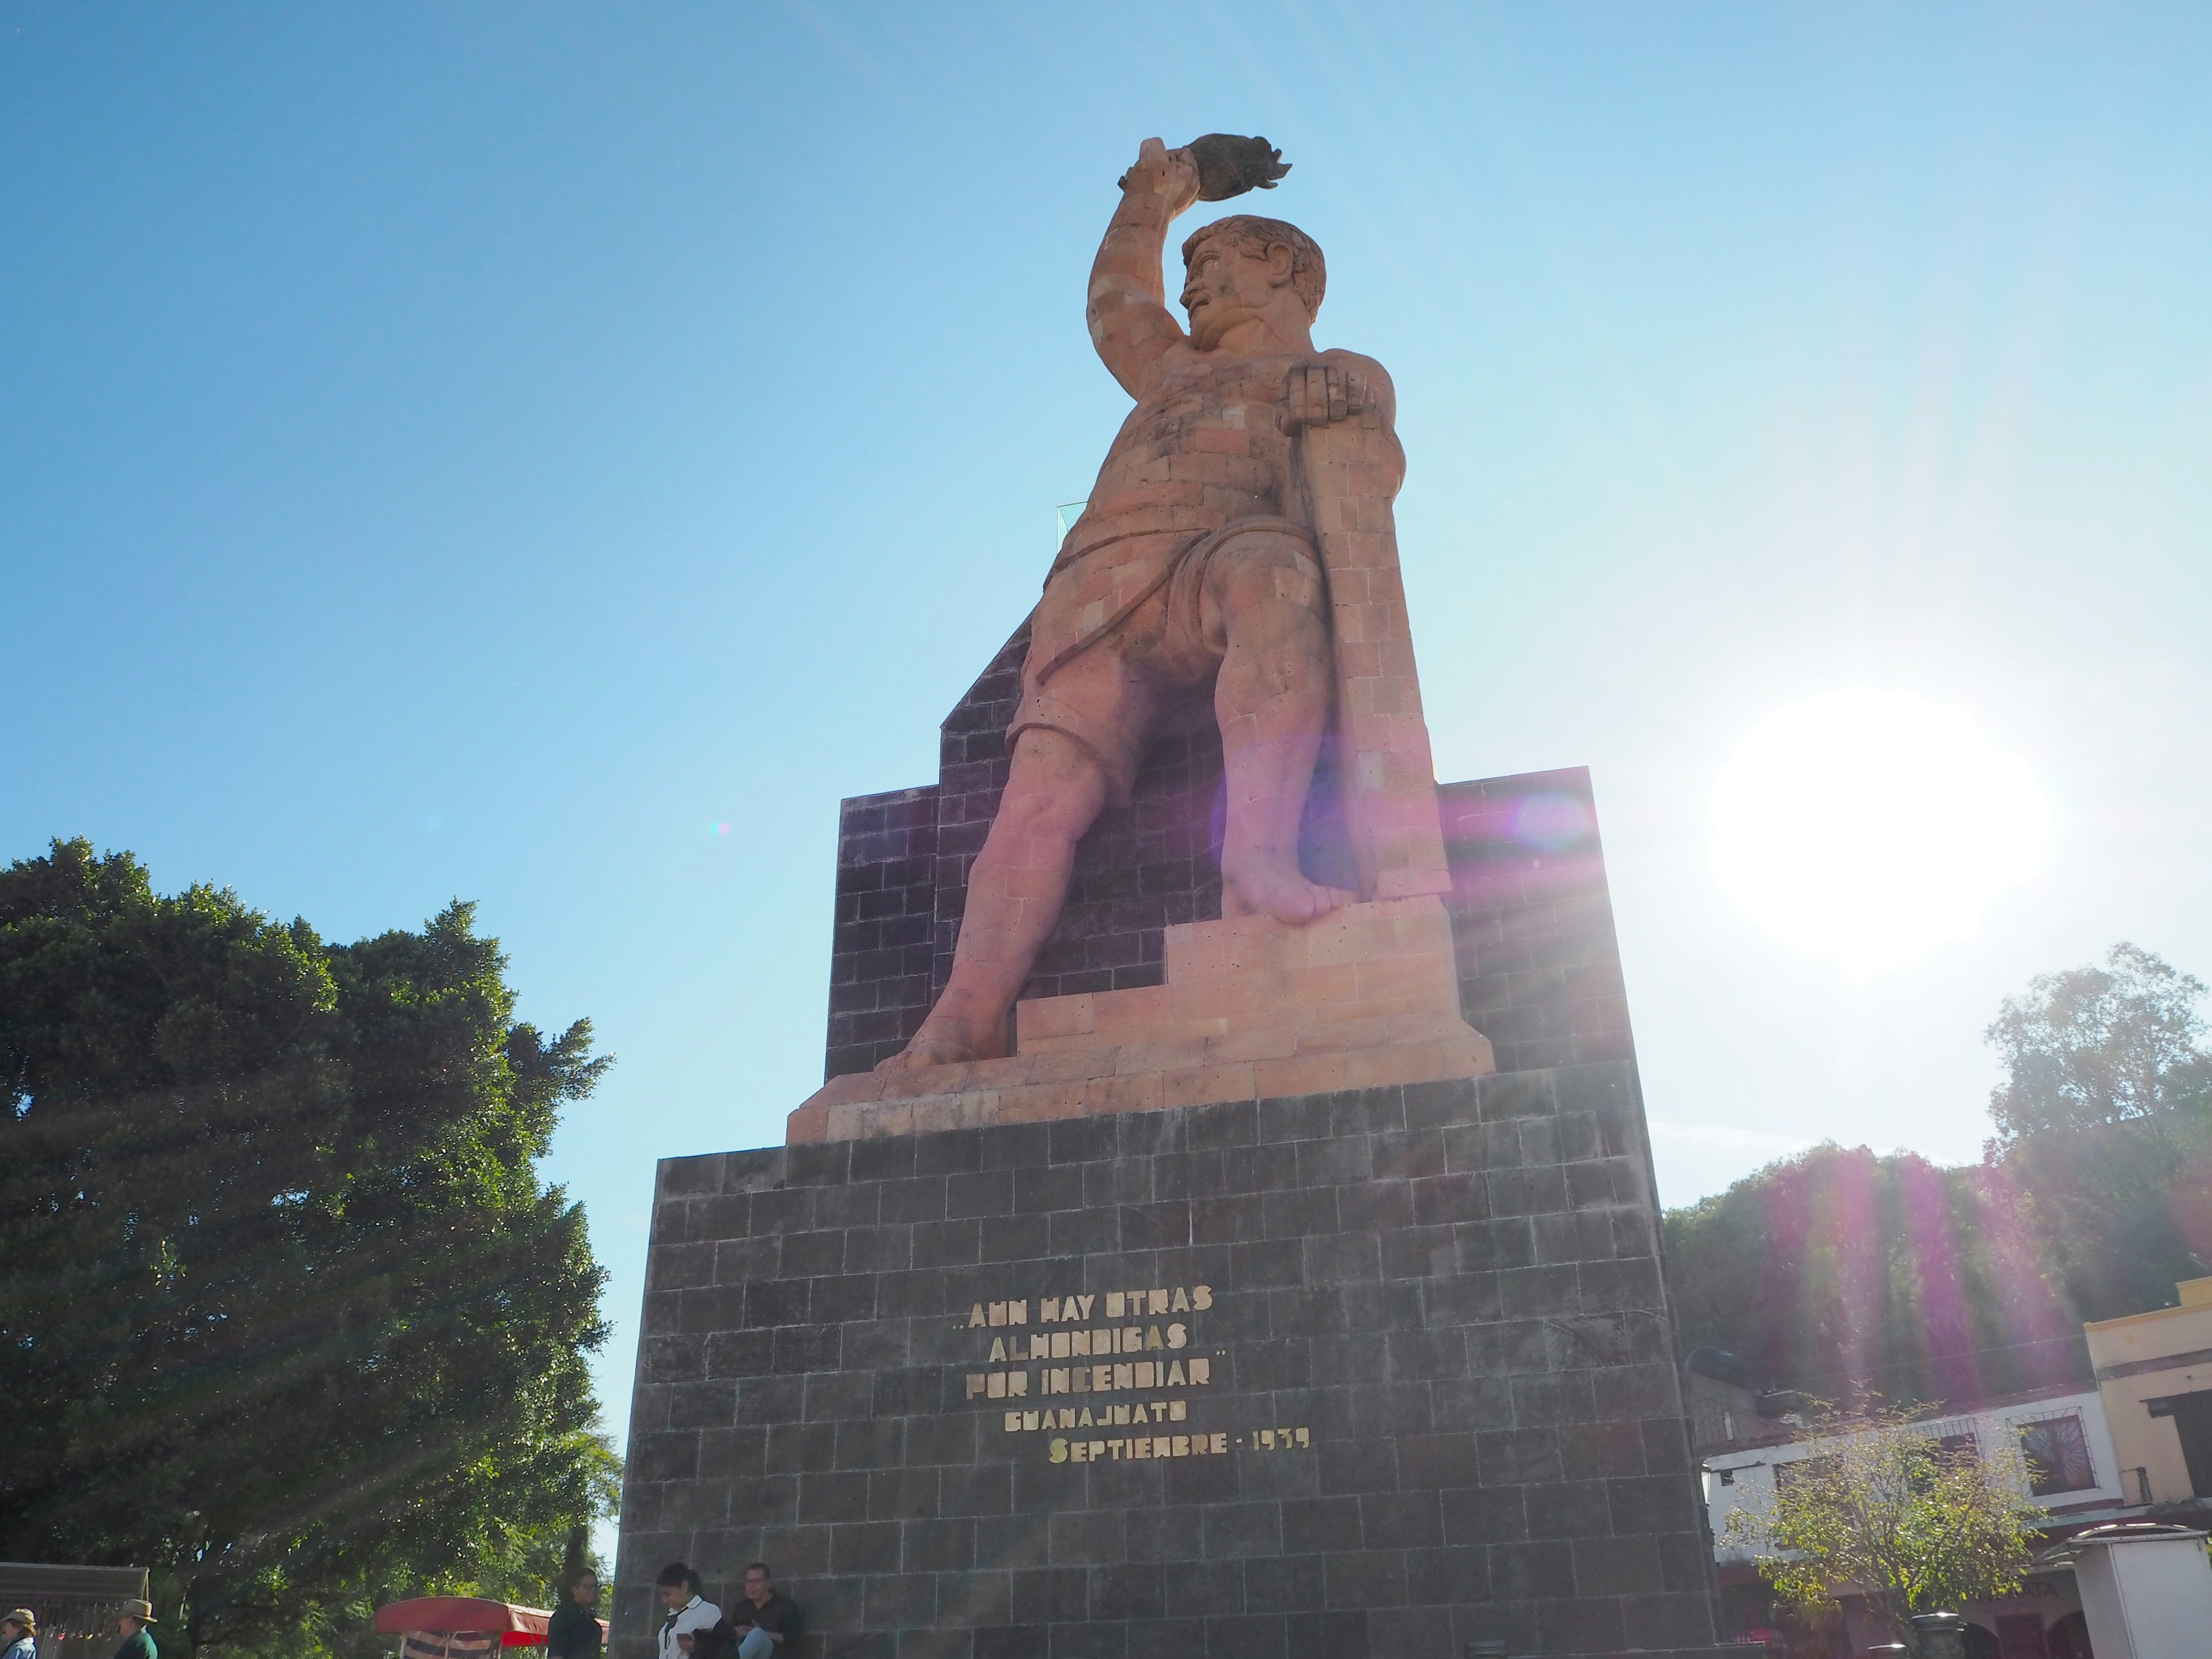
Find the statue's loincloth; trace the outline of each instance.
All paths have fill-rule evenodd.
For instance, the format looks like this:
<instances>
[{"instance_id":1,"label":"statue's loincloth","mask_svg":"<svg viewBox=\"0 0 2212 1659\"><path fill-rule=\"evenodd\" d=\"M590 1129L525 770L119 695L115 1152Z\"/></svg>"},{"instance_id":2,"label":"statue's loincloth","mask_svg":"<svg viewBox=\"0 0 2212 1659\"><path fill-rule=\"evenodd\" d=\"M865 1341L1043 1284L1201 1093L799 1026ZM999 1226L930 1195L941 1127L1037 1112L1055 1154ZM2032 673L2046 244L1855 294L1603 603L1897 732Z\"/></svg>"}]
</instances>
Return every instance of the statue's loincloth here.
<instances>
[{"instance_id":1,"label":"statue's loincloth","mask_svg":"<svg viewBox=\"0 0 2212 1659\"><path fill-rule=\"evenodd\" d=\"M1031 638L1022 675L1023 697L1007 732L1010 746L1031 727L1058 731L1082 747L1103 769L1115 805L1128 801L1143 756L1162 719L1178 701L1211 679L1222 661L1223 645L1206 638L1201 601L1211 564L1245 538L1266 538L1279 548L1286 541L1320 582L1321 568L1312 531L1294 520L1253 515L1198 534L1175 531L1124 532L1091 543L1056 560L1031 621Z\"/></svg>"}]
</instances>

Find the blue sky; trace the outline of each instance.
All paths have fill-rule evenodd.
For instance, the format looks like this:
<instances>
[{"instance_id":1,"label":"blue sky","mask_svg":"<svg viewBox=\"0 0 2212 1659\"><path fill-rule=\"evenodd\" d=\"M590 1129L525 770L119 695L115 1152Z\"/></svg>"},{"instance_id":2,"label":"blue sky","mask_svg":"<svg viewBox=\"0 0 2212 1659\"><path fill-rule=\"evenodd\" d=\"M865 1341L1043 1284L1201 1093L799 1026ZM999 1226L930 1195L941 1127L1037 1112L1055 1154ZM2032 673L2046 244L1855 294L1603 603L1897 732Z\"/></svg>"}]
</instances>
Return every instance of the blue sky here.
<instances>
[{"instance_id":1,"label":"blue sky","mask_svg":"<svg viewBox=\"0 0 2212 1659\"><path fill-rule=\"evenodd\" d=\"M1682 1203L1813 1138L1972 1157L1993 1068L1978 1036L2003 994L2125 938L2212 973L2206 623L2212 619L2212 13L2200 8L1340 7L888 9L823 6L47 7L16 3L0 28L0 858L76 833L140 854L165 889L208 878L341 939L416 923L460 894L507 946L529 1018L592 1017L618 1066L561 1130L551 1172L585 1200L612 1284L601 1395L623 1428L654 1158L770 1142L819 1076L837 799L931 779L937 720L1027 608L1052 547L1053 505L1083 495L1126 403L1091 353L1079 316L1087 261L1139 139L1261 131L1295 166L1267 206L1316 234L1331 266L1317 339L1374 354L1395 374L1410 465L1400 532L1439 772L1447 780L1583 763L1594 769L1665 1198ZM1966 709L2040 780L2055 825L2041 873L1992 908L1975 939L1862 980L1774 941L1733 911L1705 863L1711 785L1734 744L1779 703L1856 685L1903 690Z\"/></svg>"}]
</instances>

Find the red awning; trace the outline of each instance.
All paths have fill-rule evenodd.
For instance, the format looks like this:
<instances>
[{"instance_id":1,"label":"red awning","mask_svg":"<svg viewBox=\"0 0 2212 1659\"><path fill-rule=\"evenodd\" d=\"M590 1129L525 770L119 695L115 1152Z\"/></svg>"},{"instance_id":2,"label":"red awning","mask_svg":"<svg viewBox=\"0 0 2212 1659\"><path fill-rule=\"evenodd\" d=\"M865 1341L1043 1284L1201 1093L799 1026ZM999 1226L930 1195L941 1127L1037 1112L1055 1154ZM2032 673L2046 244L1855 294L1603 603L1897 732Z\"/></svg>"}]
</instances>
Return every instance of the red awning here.
<instances>
[{"instance_id":1,"label":"red awning","mask_svg":"<svg viewBox=\"0 0 2212 1659\"><path fill-rule=\"evenodd\" d=\"M376 1610L374 1626L379 1633L471 1632L499 1635L501 1647L542 1645L545 1641L550 1613L547 1611L482 1598L435 1595L392 1603Z\"/></svg>"}]
</instances>

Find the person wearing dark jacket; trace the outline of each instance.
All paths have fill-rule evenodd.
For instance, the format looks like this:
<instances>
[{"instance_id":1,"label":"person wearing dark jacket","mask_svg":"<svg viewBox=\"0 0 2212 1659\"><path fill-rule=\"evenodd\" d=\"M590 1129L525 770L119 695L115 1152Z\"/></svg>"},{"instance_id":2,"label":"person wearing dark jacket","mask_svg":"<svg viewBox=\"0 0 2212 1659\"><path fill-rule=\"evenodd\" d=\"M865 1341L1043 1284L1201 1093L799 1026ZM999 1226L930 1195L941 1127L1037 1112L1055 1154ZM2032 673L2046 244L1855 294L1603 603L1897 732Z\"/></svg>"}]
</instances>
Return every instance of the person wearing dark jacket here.
<instances>
[{"instance_id":1,"label":"person wearing dark jacket","mask_svg":"<svg viewBox=\"0 0 2212 1659\"><path fill-rule=\"evenodd\" d=\"M579 1573L571 1583L568 1595L553 1612L548 1623L547 1659L600 1659L604 1646L601 1630L595 1611L599 1587L595 1575L587 1570Z\"/></svg>"},{"instance_id":2,"label":"person wearing dark jacket","mask_svg":"<svg viewBox=\"0 0 2212 1659\"><path fill-rule=\"evenodd\" d=\"M728 1616L738 1640L737 1659L793 1659L792 1644L800 1631L800 1612L791 1598L775 1589L769 1567L757 1561L746 1567L744 1595Z\"/></svg>"},{"instance_id":3,"label":"person wearing dark jacket","mask_svg":"<svg viewBox=\"0 0 2212 1659\"><path fill-rule=\"evenodd\" d=\"M149 1601L134 1600L124 1603L124 1610L118 1620L118 1625L125 1639L117 1650L114 1659L159 1659L157 1648L147 1626L154 1622L153 1610Z\"/></svg>"}]
</instances>

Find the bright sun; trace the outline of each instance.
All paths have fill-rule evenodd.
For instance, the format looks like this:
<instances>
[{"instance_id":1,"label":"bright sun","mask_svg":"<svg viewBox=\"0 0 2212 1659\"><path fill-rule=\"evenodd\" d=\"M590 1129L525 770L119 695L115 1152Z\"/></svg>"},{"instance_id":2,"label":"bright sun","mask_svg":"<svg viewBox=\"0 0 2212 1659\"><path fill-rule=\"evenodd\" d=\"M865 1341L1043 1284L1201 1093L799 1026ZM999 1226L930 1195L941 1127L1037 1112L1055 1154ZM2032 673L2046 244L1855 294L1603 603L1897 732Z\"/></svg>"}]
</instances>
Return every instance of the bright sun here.
<instances>
[{"instance_id":1,"label":"bright sun","mask_svg":"<svg viewBox=\"0 0 2212 1659\"><path fill-rule=\"evenodd\" d=\"M2025 763L1996 746L1966 713L1903 692L1861 689L1832 692L1784 705L1758 724L1723 767L1712 799L1711 869L1741 909L1785 941L1863 975L1904 965L1972 933L1996 895L2030 877L2040 863L2048 827L2048 811Z\"/></svg>"}]
</instances>

